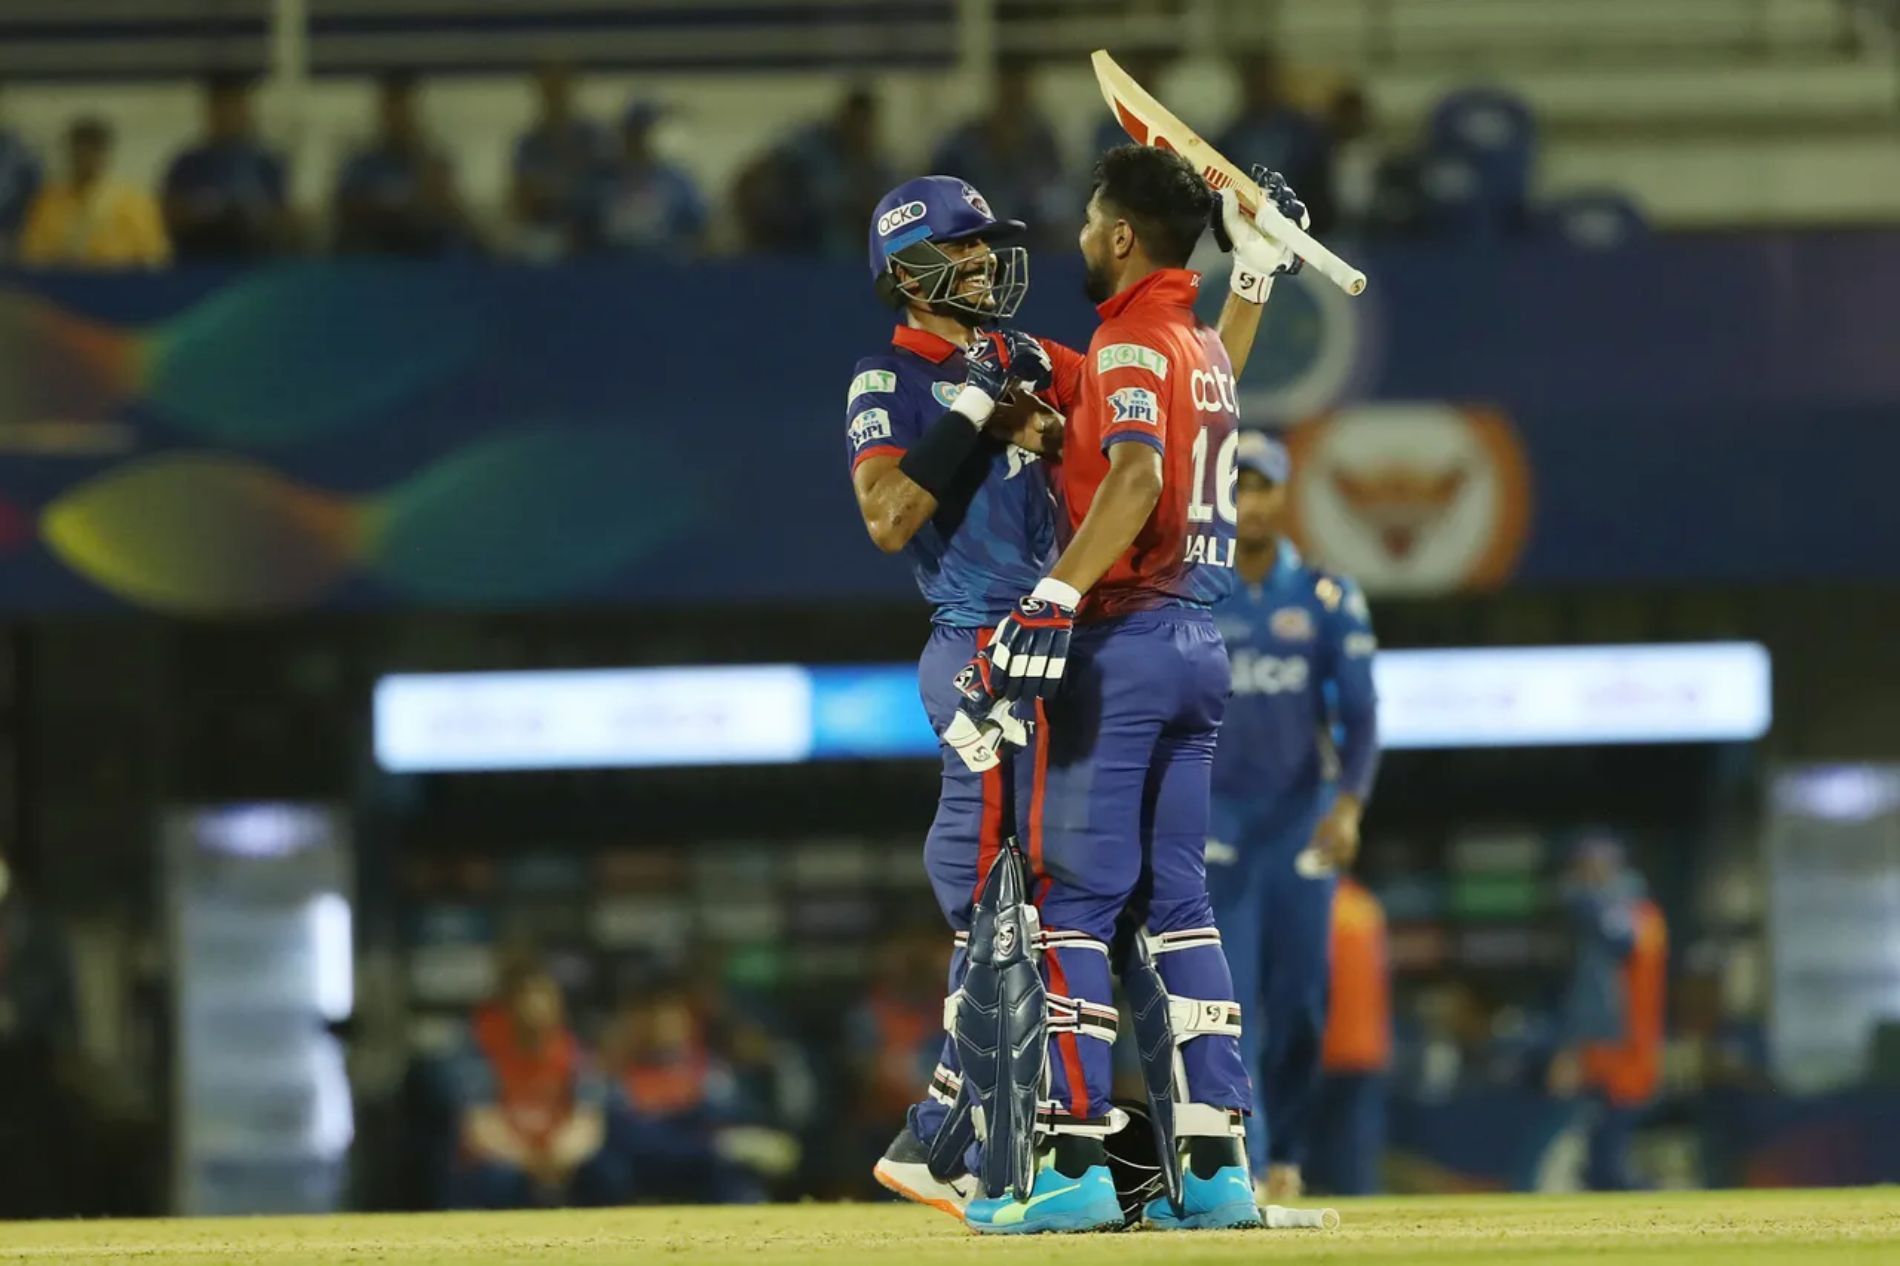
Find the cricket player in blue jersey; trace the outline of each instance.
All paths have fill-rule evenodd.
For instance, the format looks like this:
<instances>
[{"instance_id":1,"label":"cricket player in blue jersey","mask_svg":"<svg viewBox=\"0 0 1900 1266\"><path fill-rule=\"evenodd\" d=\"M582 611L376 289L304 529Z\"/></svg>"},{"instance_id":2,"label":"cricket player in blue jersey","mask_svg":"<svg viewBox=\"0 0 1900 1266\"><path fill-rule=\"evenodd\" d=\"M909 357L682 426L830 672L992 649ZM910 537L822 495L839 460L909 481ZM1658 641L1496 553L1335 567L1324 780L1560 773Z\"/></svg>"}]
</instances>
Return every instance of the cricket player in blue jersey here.
<instances>
[{"instance_id":1,"label":"cricket player in blue jersey","mask_svg":"<svg viewBox=\"0 0 1900 1266\"><path fill-rule=\"evenodd\" d=\"M1055 547L1055 512L1040 457L1040 430L1057 415L1009 405L1036 390L1059 412L1081 374L1077 352L994 326L1012 317L1027 290L1028 262L1018 221L997 219L978 190L954 177L927 176L900 184L878 203L870 230L870 268L875 289L901 316L887 349L858 361L847 393L846 455L865 528L880 549L903 553L932 612L932 633L919 662L919 689L930 721L943 740L941 797L925 846L925 862L938 902L957 933L966 934L978 883L1015 832L1009 800L1010 761L1000 749L1003 726L1021 732L1007 710L975 719L959 708L956 674L987 644L989 632L1041 574ZM962 1088L955 1048L948 1042L931 1086L873 1172L881 1184L904 1197L959 1216L977 1187L966 1166L927 1165L928 1147ZM961 980L966 953L960 942L951 965L951 989Z\"/></svg>"},{"instance_id":2,"label":"cricket player in blue jersey","mask_svg":"<svg viewBox=\"0 0 1900 1266\"><path fill-rule=\"evenodd\" d=\"M1056 344L993 327L1013 314L1027 288L1027 254L1009 242L1023 226L995 218L983 196L961 179L934 176L906 182L880 201L871 224L870 255L874 287L903 316L888 350L859 361L847 394L846 441L854 489L868 533L881 549L906 554L922 594L933 606L933 632L919 663L920 690L930 720L944 740L941 800L924 851L937 900L959 937L949 980L954 993L964 976L973 905L1010 839L1026 827L1007 738L1022 743L1025 731L1006 706L972 714L959 675L1054 560L1056 513L1040 456L1059 446L1062 420L1084 376L1081 356ZM901 1195L959 1216L978 1189L967 1160L932 1164L929 1152L963 1087L955 1045L948 1041L927 1098L917 1104L875 1172L879 1182ZM1232 296L1221 315L1220 336L1243 353L1250 348L1273 275L1292 266L1291 257L1261 241L1237 257ZM1113 1043L1117 1019L1112 1006L1063 1000L1061 1040L1071 1055L1078 1038ZM1280 206L1299 209L1281 182ZM1021 407L1032 391L1046 408ZM1107 951L1094 941L1072 952ZM1054 933L1037 947L1064 939Z\"/></svg>"},{"instance_id":3,"label":"cricket player in blue jersey","mask_svg":"<svg viewBox=\"0 0 1900 1266\"><path fill-rule=\"evenodd\" d=\"M1232 692L1214 760L1212 812L1205 858L1218 921L1237 992L1249 1018L1242 1035L1243 1054L1254 1080L1255 1106L1247 1126L1248 1158L1265 1203L1297 1198L1326 1020L1330 918L1338 872L1351 866L1358 851L1360 818L1373 784L1379 752L1372 665L1376 644L1363 595L1351 581L1310 566L1278 532L1290 470L1287 449L1260 432L1244 434L1237 455L1237 587L1215 612L1231 663Z\"/></svg>"}]
</instances>

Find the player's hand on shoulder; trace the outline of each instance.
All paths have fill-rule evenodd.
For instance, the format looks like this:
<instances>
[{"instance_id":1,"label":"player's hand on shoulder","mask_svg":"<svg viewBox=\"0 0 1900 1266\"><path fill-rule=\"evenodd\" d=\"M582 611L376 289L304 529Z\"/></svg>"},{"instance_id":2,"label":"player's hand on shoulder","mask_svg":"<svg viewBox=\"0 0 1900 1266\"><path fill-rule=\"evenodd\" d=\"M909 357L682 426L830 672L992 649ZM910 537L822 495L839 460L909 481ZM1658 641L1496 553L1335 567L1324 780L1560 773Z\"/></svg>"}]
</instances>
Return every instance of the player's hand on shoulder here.
<instances>
[{"instance_id":1,"label":"player's hand on shoulder","mask_svg":"<svg viewBox=\"0 0 1900 1266\"><path fill-rule=\"evenodd\" d=\"M993 437L1047 457L1059 457L1066 419L1036 396L1019 390L1010 400L1000 403L992 414L986 428L987 433Z\"/></svg>"},{"instance_id":2,"label":"player's hand on shoulder","mask_svg":"<svg viewBox=\"0 0 1900 1266\"><path fill-rule=\"evenodd\" d=\"M1066 668L1079 594L1062 583L1046 578L1032 593L1019 601L1014 611L999 623L990 647L992 688L998 696L1009 701L1052 697L1059 687Z\"/></svg>"}]
</instances>

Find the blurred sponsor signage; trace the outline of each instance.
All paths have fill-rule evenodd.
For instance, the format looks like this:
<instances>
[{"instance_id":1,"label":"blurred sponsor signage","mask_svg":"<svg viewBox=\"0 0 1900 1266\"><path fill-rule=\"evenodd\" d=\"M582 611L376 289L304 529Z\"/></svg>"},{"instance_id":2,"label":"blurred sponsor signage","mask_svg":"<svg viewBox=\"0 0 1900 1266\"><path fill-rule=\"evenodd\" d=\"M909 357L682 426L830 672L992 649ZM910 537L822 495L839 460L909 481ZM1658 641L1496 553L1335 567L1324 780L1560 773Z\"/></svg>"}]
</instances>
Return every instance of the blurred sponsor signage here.
<instances>
[{"instance_id":1,"label":"blurred sponsor signage","mask_svg":"<svg viewBox=\"0 0 1900 1266\"><path fill-rule=\"evenodd\" d=\"M935 756L938 744L917 700L914 670L909 664L845 666L761 665L392 675L379 680L373 698L374 747L379 766L394 773L792 763L834 758L867 759ZM1382 740L1391 749L1737 741L1759 738L1771 720L1769 655L1758 643L1727 643L1385 651L1375 660Z\"/></svg>"}]
</instances>

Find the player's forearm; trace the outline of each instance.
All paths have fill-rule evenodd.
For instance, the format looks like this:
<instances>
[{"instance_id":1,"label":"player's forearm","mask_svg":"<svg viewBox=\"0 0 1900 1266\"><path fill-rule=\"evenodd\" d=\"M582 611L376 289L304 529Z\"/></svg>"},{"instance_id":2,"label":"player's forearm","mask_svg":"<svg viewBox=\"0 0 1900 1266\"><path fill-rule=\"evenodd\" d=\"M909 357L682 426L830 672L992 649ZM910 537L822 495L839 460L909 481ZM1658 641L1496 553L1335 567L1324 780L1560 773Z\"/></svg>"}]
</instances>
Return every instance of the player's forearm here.
<instances>
[{"instance_id":1,"label":"player's forearm","mask_svg":"<svg viewBox=\"0 0 1900 1266\"><path fill-rule=\"evenodd\" d=\"M1242 374L1249 358L1262 320L1265 304L1249 302L1231 291L1223 305L1218 321L1217 332L1230 360L1233 374L1237 378Z\"/></svg>"},{"instance_id":2,"label":"player's forearm","mask_svg":"<svg viewBox=\"0 0 1900 1266\"><path fill-rule=\"evenodd\" d=\"M1380 753L1376 712L1343 718L1342 726L1342 740L1339 747L1339 782L1342 798L1349 797L1360 807L1369 799L1376 776Z\"/></svg>"},{"instance_id":3,"label":"player's forearm","mask_svg":"<svg viewBox=\"0 0 1900 1266\"><path fill-rule=\"evenodd\" d=\"M1163 487L1160 455L1144 445L1130 442L1114 445L1117 454L1077 532L1049 575L1085 594L1129 548L1154 511Z\"/></svg>"},{"instance_id":4,"label":"player's forearm","mask_svg":"<svg viewBox=\"0 0 1900 1266\"><path fill-rule=\"evenodd\" d=\"M870 537L881 550L892 553L900 551L937 511L937 499L907 476L892 463L887 470L881 472L860 500L861 510Z\"/></svg>"}]
</instances>

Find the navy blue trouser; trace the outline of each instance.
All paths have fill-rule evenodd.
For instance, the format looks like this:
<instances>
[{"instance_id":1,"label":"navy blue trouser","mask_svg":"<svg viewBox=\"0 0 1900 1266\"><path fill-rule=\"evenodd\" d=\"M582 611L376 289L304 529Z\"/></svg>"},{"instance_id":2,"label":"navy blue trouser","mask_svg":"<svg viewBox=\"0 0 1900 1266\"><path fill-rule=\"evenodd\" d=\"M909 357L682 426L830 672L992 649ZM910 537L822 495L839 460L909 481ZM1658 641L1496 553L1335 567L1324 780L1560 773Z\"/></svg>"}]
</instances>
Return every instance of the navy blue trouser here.
<instances>
[{"instance_id":1,"label":"navy blue trouser","mask_svg":"<svg viewBox=\"0 0 1900 1266\"><path fill-rule=\"evenodd\" d=\"M1331 912L1337 878L1300 876L1295 862L1330 802L1330 795L1308 795L1296 804L1216 797L1207 845L1208 872L1220 928L1243 1015L1242 1050L1246 1068L1254 1079L1253 1114L1247 1125L1249 1161L1258 1176L1271 1164L1302 1164L1307 1147L1327 1009Z\"/></svg>"},{"instance_id":2,"label":"navy blue trouser","mask_svg":"<svg viewBox=\"0 0 1900 1266\"><path fill-rule=\"evenodd\" d=\"M1212 755L1229 686L1226 652L1209 616L1199 609L1167 608L1077 627L1062 688L1055 699L1037 707L1031 746L1010 752L1002 769L977 776L946 748L943 752L943 791L924 854L938 902L955 930L966 930L975 887L1005 835L1015 834L1029 859L1034 895L1045 932L1073 932L1105 947L1128 910L1154 934L1214 927L1204 865ZM1111 1046L1085 1035L1065 1031L1051 1037L1052 1096L1057 1112L1088 1119L1106 1114L1112 1098ZM1252 1098L1236 1039L1210 1033L1183 1045L1190 1100L1244 1110ZM1113 1009L1113 988L1108 957L1095 948L1052 946L1043 959L1051 999ZM932 723L941 731L957 702L951 679L977 648L977 631L938 628L920 661L920 688ZM1159 955L1158 967L1171 993L1212 1002L1236 999L1222 948L1209 944ZM912 1130L927 1139L942 1119L943 1105L928 1100L911 1111ZM954 1052L946 1045L944 1066L955 1070ZM952 988L961 974L961 957L952 967Z\"/></svg>"}]
</instances>

